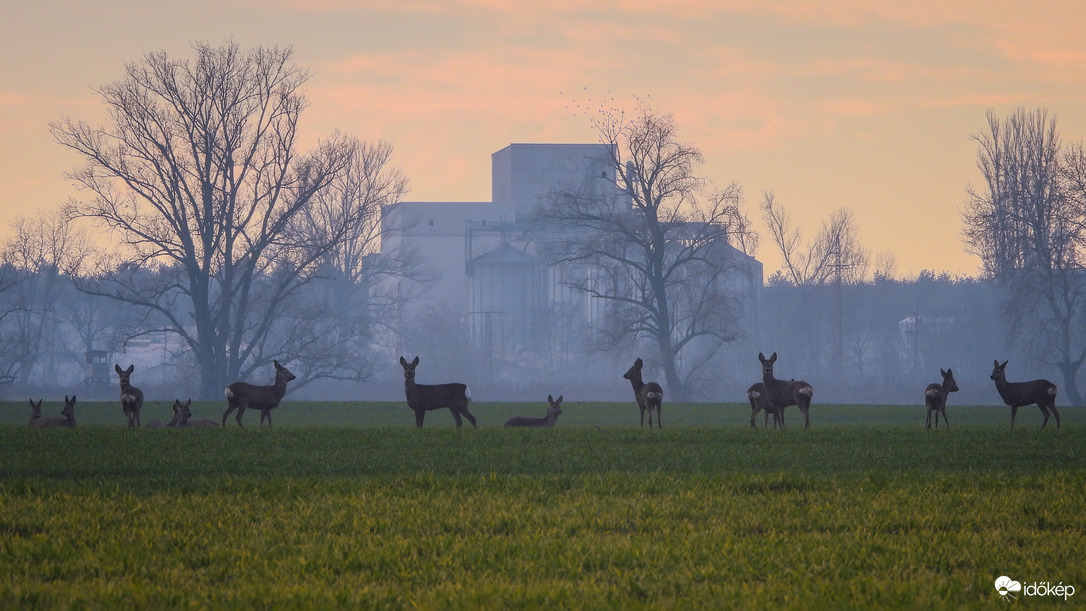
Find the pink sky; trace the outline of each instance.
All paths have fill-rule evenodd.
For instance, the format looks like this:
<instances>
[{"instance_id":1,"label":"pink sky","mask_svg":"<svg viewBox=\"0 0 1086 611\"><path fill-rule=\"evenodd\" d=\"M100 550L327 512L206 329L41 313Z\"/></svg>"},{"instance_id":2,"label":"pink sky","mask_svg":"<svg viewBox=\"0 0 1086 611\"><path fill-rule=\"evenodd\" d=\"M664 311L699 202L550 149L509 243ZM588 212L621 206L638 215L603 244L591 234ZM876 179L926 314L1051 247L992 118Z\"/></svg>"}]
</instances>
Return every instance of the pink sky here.
<instances>
[{"instance_id":1,"label":"pink sky","mask_svg":"<svg viewBox=\"0 0 1086 611\"><path fill-rule=\"evenodd\" d=\"M837 207L853 210L863 242L871 252L894 251L902 275L927 269L974 275L979 261L962 251L960 213L967 184L978 180L974 134L983 129L988 107L1004 114L1019 106L1048 108L1067 142L1086 139L1086 3L1076 0L1029 3L1016 0L914 2L709 0L675 3L634 0L608 2L463 0L459 1L241 0L72 3L43 0L7 6L0 34L0 238L8 237L10 221L80 195L63 175L81 162L53 141L46 124L63 115L99 122L104 114L92 88L123 77L123 65L154 49L187 58L192 40L220 43L231 37L242 45L294 45L297 63L313 71L303 129L310 142L338 128L364 139L388 139L412 185L408 200L485 200L490 198L490 154L512 142L595 142L583 110L607 99L632 109L634 96L649 100L655 110L675 114L681 137L699 146L707 159L701 173L722 186L735 180L746 190L748 213L763 232L757 207L762 191L771 189L808 236ZM770 274L780 265L771 245L764 241L757 254Z\"/></svg>"}]
</instances>

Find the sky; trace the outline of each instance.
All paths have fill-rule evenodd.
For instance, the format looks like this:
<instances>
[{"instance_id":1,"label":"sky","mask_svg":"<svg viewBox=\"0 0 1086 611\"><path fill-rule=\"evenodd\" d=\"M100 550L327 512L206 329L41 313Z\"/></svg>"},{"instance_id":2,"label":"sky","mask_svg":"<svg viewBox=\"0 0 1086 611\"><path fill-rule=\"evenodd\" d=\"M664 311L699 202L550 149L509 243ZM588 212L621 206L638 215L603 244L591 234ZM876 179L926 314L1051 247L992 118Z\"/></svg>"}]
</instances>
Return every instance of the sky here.
<instances>
[{"instance_id":1,"label":"sky","mask_svg":"<svg viewBox=\"0 0 1086 611\"><path fill-rule=\"evenodd\" d=\"M512 143L598 141L584 110L606 100L632 110L641 98L657 112L673 114L681 140L699 147L706 162L697 171L721 187L736 181L746 193L746 212L763 238L757 254L768 276L781 265L757 208L764 192L771 191L807 238L839 207L852 210L863 245L873 254L893 251L901 277L932 270L957 276L979 274L980 260L964 251L960 213L968 184L979 182L975 136L984 130L989 108L1004 117L1019 107L1048 109L1066 143L1086 140L1086 4L1080 0L1020 1L717 0L663 1L353 0L37 1L0 0L0 241L10 238L10 222L81 196L66 175L83 162L52 139L48 122L67 116L99 124L107 116L94 88L122 79L126 62L138 62L146 52L164 50L174 58L189 58L194 40L217 45L232 39L243 47L292 45L296 64L313 72L306 89L311 104L301 118L305 147L338 129L365 140L386 140L395 146L394 161L410 179L409 201L490 201L490 154Z\"/></svg>"}]
</instances>

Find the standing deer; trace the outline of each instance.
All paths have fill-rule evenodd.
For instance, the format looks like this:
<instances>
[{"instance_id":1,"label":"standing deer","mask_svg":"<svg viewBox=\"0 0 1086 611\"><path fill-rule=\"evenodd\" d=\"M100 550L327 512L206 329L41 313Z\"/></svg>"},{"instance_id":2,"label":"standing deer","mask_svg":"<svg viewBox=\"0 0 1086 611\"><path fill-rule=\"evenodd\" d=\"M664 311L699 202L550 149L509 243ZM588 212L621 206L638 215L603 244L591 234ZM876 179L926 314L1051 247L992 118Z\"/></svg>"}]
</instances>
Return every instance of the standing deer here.
<instances>
[{"instance_id":1,"label":"standing deer","mask_svg":"<svg viewBox=\"0 0 1086 611\"><path fill-rule=\"evenodd\" d=\"M928 385L925 390L925 405L927 409L927 414L925 424L926 428L931 429L931 422L932 412L935 411L935 428L938 428L939 413L941 413L948 429L949 425L947 418L945 409L949 393L958 391L959 389L953 376L952 370L948 368L946 371L940 370L943 380L942 384L933 383Z\"/></svg>"},{"instance_id":2,"label":"standing deer","mask_svg":"<svg viewBox=\"0 0 1086 611\"><path fill-rule=\"evenodd\" d=\"M41 397L36 404L32 399L29 399L30 405L30 421L32 422L36 419L41 417L41 408L43 400Z\"/></svg>"},{"instance_id":3,"label":"standing deer","mask_svg":"<svg viewBox=\"0 0 1086 611\"><path fill-rule=\"evenodd\" d=\"M637 358L629 370L622 377L630 380L641 415L641 426L644 426L645 414L648 410L650 430L652 426L652 416L654 409L657 414L657 427L662 429L662 405L663 391L661 386L655 382L643 382L642 374L643 362L641 358Z\"/></svg>"},{"instance_id":4,"label":"standing deer","mask_svg":"<svg viewBox=\"0 0 1086 611\"><path fill-rule=\"evenodd\" d=\"M275 382L268 386L258 386L243 382L233 382L223 391L228 403L228 407L222 417L222 427L226 426L227 418L232 411L237 410L236 420L239 426L243 426L242 417L247 407L261 411L260 426L266 419L269 427L273 424L270 415L271 410L277 407L285 394L287 383L296 378L289 370L279 364L277 360L273 360L275 371Z\"/></svg>"},{"instance_id":5,"label":"standing deer","mask_svg":"<svg viewBox=\"0 0 1086 611\"><path fill-rule=\"evenodd\" d=\"M562 412L560 407L564 396L560 395L557 400L553 399L552 395L548 395L547 400L549 404L548 410L546 416L537 418L522 416L514 416L507 420L505 424L506 427L553 427L556 423L557 418Z\"/></svg>"},{"instance_id":6,"label":"standing deer","mask_svg":"<svg viewBox=\"0 0 1086 611\"><path fill-rule=\"evenodd\" d=\"M465 417L476 427L476 419L467 409L472 399L469 387L461 383L449 383L433 385L416 384L415 379L415 370L420 361L418 355L409 364L402 355L399 361L404 371L404 385L406 398L408 405L415 413L416 427L422 429L425 412L431 410L448 408L454 417L458 429L462 424L461 414Z\"/></svg>"},{"instance_id":7,"label":"standing deer","mask_svg":"<svg viewBox=\"0 0 1086 611\"><path fill-rule=\"evenodd\" d=\"M144 401L144 394L140 389L131 385L130 379L134 369L133 363L125 370L120 369L119 364L115 364L115 370L119 376L120 392L120 402L128 424L128 428L135 428L140 426L139 413Z\"/></svg>"},{"instance_id":8,"label":"standing deer","mask_svg":"<svg viewBox=\"0 0 1086 611\"><path fill-rule=\"evenodd\" d=\"M768 360L761 352L757 355L762 365L763 381L766 388L766 400L768 407L779 413L780 425L784 428L784 408L796 404L805 417L805 428L810 428L809 417L810 404L813 394L813 387L805 381L789 381L774 379L773 367L778 355L774 352Z\"/></svg>"},{"instance_id":9,"label":"standing deer","mask_svg":"<svg viewBox=\"0 0 1086 611\"><path fill-rule=\"evenodd\" d=\"M765 410L765 414L764 427L768 428L768 419L772 413L775 428L779 428L783 426L780 415L780 411L767 404L766 389L764 382L757 382L747 389L747 397L752 409L751 417L750 421L752 428L756 428L755 419L756 414L761 410Z\"/></svg>"},{"instance_id":10,"label":"standing deer","mask_svg":"<svg viewBox=\"0 0 1086 611\"><path fill-rule=\"evenodd\" d=\"M156 419L150 422L145 428L159 429L162 428L175 428L180 416L178 402L175 402L172 408L173 416L169 422L165 423L160 419Z\"/></svg>"},{"instance_id":11,"label":"standing deer","mask_svg":"<svg viewBox=\"0 0 1086 611\"><path fill-rule=\"evenodd\" d=\"M39 417L30 421L29 426L35 428L68 427L75 427L76 425L74 410L77 396L73 395L70 399L65 395L65 405L61 413L63 417Z\"/></svg>"},{"instance_id":12,"label":"standing deer","mask_svg":"<svg viewBox=\"0 0 1086 611\"><path fill-rule=\"evenodd\" d=\"M1004 403L1011 407L1011 424L1013 429L1016 412L1018 407L1037 404L1043 415L1042 429L1049 419L1049 409L1055 416L1058 429L1060 427L1060 417L1055 405L1057 386L1047 380L1041 379L1025 382L1008 382L1005 377L1005 368L1009 361L1005 361L1001 366L996 359L990 379L994 381L996 388Z\"/></svg>"},{"instance_id":13,"label":"standing deer","mask_svg":"<svg viewBox=\"0 0 1086 611\"><path fill-rule=\"evenodd\" d=\"M206 418L192 420L191 403L191 397L183 403L175 399L174 408L178 415L176 425L177 428L219 428L219 423L214 420Z\"/></svg>"}]
</instances>

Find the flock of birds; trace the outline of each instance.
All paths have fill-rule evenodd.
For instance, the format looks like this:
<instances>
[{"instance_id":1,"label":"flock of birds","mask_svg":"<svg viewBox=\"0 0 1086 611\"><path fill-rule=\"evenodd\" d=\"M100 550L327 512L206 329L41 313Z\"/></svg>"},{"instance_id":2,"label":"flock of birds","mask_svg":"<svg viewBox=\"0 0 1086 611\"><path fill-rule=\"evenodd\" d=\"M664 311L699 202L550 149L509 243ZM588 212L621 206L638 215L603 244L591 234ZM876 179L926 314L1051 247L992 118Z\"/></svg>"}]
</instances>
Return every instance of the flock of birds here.
<instances>
[{"instance_id":1,"label":"flock of birds","mask_svg":"<svg viewBox=\"0 0 1086 611\"><path fill-rule=\"evenodd\" d=\"M296 377L287 369L274 360L275 382L271 385L261 386L235 381L224 390L228 405L220 422L210 419L191 419L191 399L174 402L172 420L153 420L146 428L225 428L228 416L235 411L237 424L242 427L242 417L247 409L260 410L260 424L271 423L271 411L277 407L285 394L287 383ZM805 417L805 428L810 428L809 410L814 391L813 386L802 380L779 380L774 377L773 369L778 356L775 352L768 358L758 353L763 379L750 386L746 393L752 410L749 424L756 429L755 416L761 411L765 412L764 427L772 415L775 427L784 428L784 410L795 404ZM472 399L469 387L463 383L419 384L415 382L415 371L420 361L418 355L410 362L401 356L400 361L404 374L404 387L407 404L415 413L416 427L421 428L427 411L449 408L459 429L465 417L475 428L477 421L468 408ZM1013 429L1017 408L1036 404L1043 414L1042 428L1046 427L1050 414L1055 416L1056 426L1060 428L1060 416L1055 404L1057 386L1045 379L1022 382L1008 382L1005 375L1006 361L1001 364L996 359L990 377L1005 404L1011 407L1011 425ZM638 357L623 377L630 381L641 416L642 428L647 414L650 430L655 416L657 428L662 428L663 389L657 382L643 382L643 361ZM949 393L959 390L951 369L941 370L942 382L929 384L925 389L924 398L927 411L925 426L931 429L933 413L936 429L941 415L947 428L946 404ZM134 364L125 369L115 365L119 380L122 411L130 428L139 427L144 397L142 390L130 384ZM30 400L30 428L76 427L75 412L76 396L65 396L65 404L60 417L41 416L42 400ZM548 394L548 411L543 417L514 416L505 422L506 427L553 427L561 413L562 395L555 399Z\"/></svg>"}]
</instances>

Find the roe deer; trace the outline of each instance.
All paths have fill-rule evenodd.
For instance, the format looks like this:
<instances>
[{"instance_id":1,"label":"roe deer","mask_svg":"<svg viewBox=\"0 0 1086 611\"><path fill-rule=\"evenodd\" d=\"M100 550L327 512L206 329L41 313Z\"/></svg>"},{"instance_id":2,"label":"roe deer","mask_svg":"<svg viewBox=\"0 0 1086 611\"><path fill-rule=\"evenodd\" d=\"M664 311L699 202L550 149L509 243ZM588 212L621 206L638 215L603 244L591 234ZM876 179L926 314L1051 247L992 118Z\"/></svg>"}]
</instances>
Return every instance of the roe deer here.
<instances>
[{"instance_id":1,"label":"roe deer","mask_svg":"<svg viewBox=\"0 0 1086 611\"><path fill-rule=\"evenodd\" d=\"M766 388L764 382L758 382L749 387L746 394L752 410L750 421L752 428L756 428L755 419L756 414L761 410L765 410L765 414L764 427L768 427L768 419L772 413L775 428L779 428L783 426L781 422L780 411L767 404Z\"/></svg>"},{"instance_id":2,"label":"roe deer","mask_svg":"<svg viewBox=\"0 0 1086 611\"><path fill-rule=\"evenodd\" d=\"M39 417L30 421L29 426L36 428L63 427L75 427L76 425L74 410L77 396L73 395L70 399L65 395L65 405L61 413L63 417Z\"/></svg>"},{"instance_id":3,"label":"roe deer","mask_svg":"<svg viewBox=\"0 0 1086 611\"><path fill-rule=\"evenodd\" d=\"M505 424L506 427L553 427L556 423L557 418L562 412L560 407L564 397L561 394L556 401L551 395L548 395L547 400L549 404L548 410L546 416L537 418L522 416L514 416L507 420Z\"/></svg>"},{"instance_id":4,"label":"roe deer","mask_svg":"<svg viewBox=\"0 0 1086 611\"><path fill-rule=\"evenodd\" d=\"M661 386L655 382L643 382L642 374L643 362L641 358L637 358L629 370L622 377L630 380L641 415L641 424L643 428L646 410L648 413L650 430L652 426L652 416L654 409L657 414L657 427L662 429L662 405L663 391Z\"/></svg>"},{"instance_id":5,"label":"roe deer","mask_svg":"<svg viewBox=\"0 0 1086 611\"><path fill-rule=\"evenodd\" d=\"M29 399L30 405L30 420L31 422L36 419L41 417L41 408L43 400L41 397L36 404L32 399Z\"/></svg>"},{"instance_id":6,"label":"roe deer","mask_svg":"<svg viewBox=\"0 0 1086 611\"><path fill-rule=\"evenodd\" d=\"M119 376L120 392L120 402L129 428L135 428L140 426L139 413L144 401L144 394L140 389L131 385L130 378L134 370L134 364L131 364L126 370L122 370L119 366L119 364L115 364L115 370Z\"/></svg>"},{"instance_id":7,"label":"roe deer","mask_svg":"<svg viewBox=\"0 0 1086 611\"><path fill-rule=\"evenodd\" d=\"M156 419L150 422L145 428L151 428L155 429L164 428L172 428L176 427L180 415L179 411L178 402L175 402L172 408L173 416L169 422L165 423L160 419Z\"/></svg>"},{"instance_id":8,"label":"roe deer","mask_svg":"<svg viewBox=\"0 0 1086 611\"><path fill-rule=\"evenodd\" d=\"M763 381L766 388L766 400L768 407L779 413L780 427L784 428L784 408L796 404L805 417L805 428L810 428L809 417L809 408L813 393L813 387L805 381L789 381L774 379L773 367L778 355L774 352L768 360L761 352L757 355L762 365Z\"/></svg>"},{"instance_id":9,"label":"roe deer","mask_svg":"<svg viewBox=\"0 0 1086 611\"><path fill-rule=\"evenodd\" d=\"M247 407L261 411L260 425L263 425L266 418L269 428L272 424L270 411L279 405L286 391L287 382L295 379L294 375L277 361L273 360L275 371L275 382L268 386L258 386L243 382L235 382L228 385L224 392L229 405L222 417L222 427L226 426L227 418L232 411L237 410L236 420L239 426L243 426L242 417Z\"/></svg>"},{"instance_id":10,"label":"roe deer","mask_svg":"<svg viewBox=\"0 0 1086 611\"><path fill-rule=\"evenodd\" d=\"M948 429L949 425L945 410L949 393L959 391L958 387L952 373L952 370L948 368L946 371L940 370L943 380L942 384L933 383L928 385L925 390L925 405L927 409L927 414L925 422L925 427L931 429L931 422L932 412L935 411L935 428L938 428L939 413L941 413Z\"/></svg>"},{"instance_id":11,"label":"roe deer","mask_svg":"<svg viewBox=\"0 0 1086 611\"><path fill-rule=\"evenodd\" d=\"M1049 409L1055 416L1058 429L1060 427L1060 417L1055 405L1057 386L1047 380L1041 379L1025 382L1008 382L1005 377L1005 367L1009 361L1005 361L1002 365L995 359L993 371L989 378L995 382L996 388L1005 404L1011 407L1011 424L1013 429L1016 412L1018 407L1037 404L1043 415L1042 429L1049 419Z\"/></svg>"},{"instance_id":12,"label":"roe deer","mask_svg":"<svg viewBox=\"0 0 1086 611\"><path fill-rule=\"evenodd\" d=\"M421 429L426 411L447 408L452 412L458 429L462 424L461 414L465 417L476 427L476 419L467 409L472 398L468 386L461 383L449 383L433 385L415 384L415 370L420 361L418 355L409 364L402 355L399 361L404 371L404 383L406 399L409 406L415 413L416 427Z\"/></svg>"},{"instance_id":13,"label":"roe deer","mask_svg":"<svg viewBox=\"0 0 1086 611\"><path fill-rule=\"evenodd\" d=\"M183 403L179 400L175 400L174 409L178 414L176 425L177 428L219 428L220 426L218 422L214 420L206 418L191 420L191 397Z\"/></svg>"}]
</instances>

